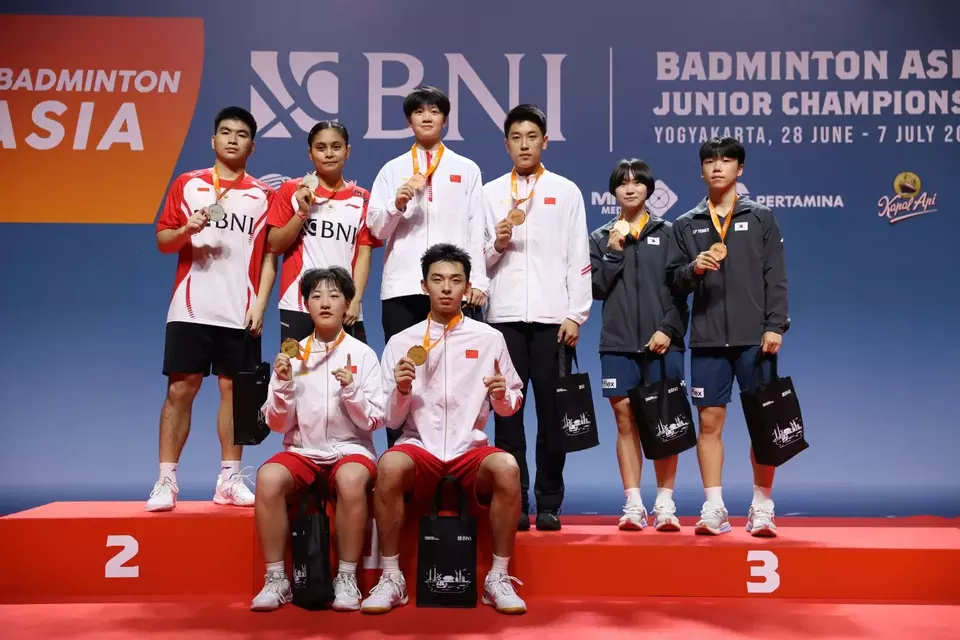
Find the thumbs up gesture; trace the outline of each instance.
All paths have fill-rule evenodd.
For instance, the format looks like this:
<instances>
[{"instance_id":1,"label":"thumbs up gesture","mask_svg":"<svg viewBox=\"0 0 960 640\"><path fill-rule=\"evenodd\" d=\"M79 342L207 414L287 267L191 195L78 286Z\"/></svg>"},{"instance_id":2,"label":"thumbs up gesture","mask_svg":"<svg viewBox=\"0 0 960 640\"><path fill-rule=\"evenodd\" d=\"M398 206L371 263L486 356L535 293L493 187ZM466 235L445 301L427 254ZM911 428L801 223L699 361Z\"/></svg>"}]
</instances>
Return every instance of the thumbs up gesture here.
<instances>
[{"instance_id":1,"label":"thumbs up gesture","mask_svg":"<svg viewBox=\"0 0 960 640\"><path fill-rule=\"evenodd\" d=\"M492 376L483 378L483 382L487 389L490 396L493 400L501 400L505 397L506 387L505 378L502 376L499 364L499 360L495 360L494 365L494 375Z\"/></svg>"},{"instance_id":2,"label":"thumbs up gesture","mask_svg":"<svg viewBox=\"0 0 960 640\"><path fill-rule=\"evenodd\" d=\"M354 380L352 360L351 354L348 353L345 366L337 369L332 372L332 374L340 383L342 388L343 387L349 386Z\"/></svg>"}]
</instances>

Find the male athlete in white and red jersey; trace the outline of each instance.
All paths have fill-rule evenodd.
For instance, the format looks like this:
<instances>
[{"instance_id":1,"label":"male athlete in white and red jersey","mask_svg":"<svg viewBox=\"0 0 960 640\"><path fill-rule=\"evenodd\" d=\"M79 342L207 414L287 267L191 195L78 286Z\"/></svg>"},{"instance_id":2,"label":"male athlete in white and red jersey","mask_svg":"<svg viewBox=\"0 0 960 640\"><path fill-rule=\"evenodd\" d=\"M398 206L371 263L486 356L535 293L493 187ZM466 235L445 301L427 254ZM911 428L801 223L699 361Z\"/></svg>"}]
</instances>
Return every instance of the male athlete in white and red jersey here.
<instances>
[{"instance_id":1,"label":"male athlete in white and red jersey","mask_svg":"<svg viewBox=\"0 0 960 640\"><path fill-rule=\"evenodd\" d=\"M265 253L267 211L274 193L271 188L245 173L246 160L253 151L257 124L250 113L239 107L227 107L217 115L211 144L216 156L214 167L182 174L172 184L157 225L157 244L162 253L179 253L174 289L168 312L163 372L168 378L168 389L160 420L160 476L146 504L147 511L166 511L175 508L178 492L176 468L189 433L193 401L205 376L217 374L221 398L217 426L223 458L214 496L216 504L252 506L255 498L245 483L240 466L242 447L233 444L233 377L240 372L254 370L261 357L260 343L263 315L276 275L276 257Z\"/></svg>"},{"instance_id":2,"label":"male athlete in white and red jersey","mask_svg":"<svg viewBox=\"0 0 960 640\"><path fill-rule=\"evenodd\" d=\"M300 285L303 274L312 269L340 266L351 273L356 292L344 318L344 330L354 337L366 343L361 304L370 271L372 249L383 245L370 232L366 225L369 192L343 179L343 169L350 152L348 131L344 125L335 121L321 121L312 128L308 136L308 154L316 170L302 179L289 180L280 187L268 214L268 248L274 254L284 254L280 277L280 300L281 342L287 338L302 340L313 331L314 322L306 311Z\"/></svg>"},{"instance_id":3,"label":"male athlete in white and red jersey","mask_svg":"<svg viewBox=\"0 0 960 640\"><path fill-rule=\"evenodd\" d=\"M284 450L266 461L257 474L255 519L266 565L264 586L251 605L252 610L271 611L292 600L291 584L283 569L289 537L288 506L298 509L301 496L318 482L336 504L335 529L339 566L334 584L333 610L352 611L360 608L361 595L356 578L368 516L368 501L377 469L372 433L383 424L382 378L376 352L344 332L343 318L356 292L348 272L341 267L307 271L299 284L315 328L297 345L284 344L275 360L268 396L262 410L270 429L284 434Z\"/></svg>"},{"instance_id":4,"label":"male athlete in white and red jersey","mask_svg":"<svg viewBox=\"0 0 960 640\"><path fill-rule=\"evenodd\" d=\"M426 319L395 335L386 345L382 365L386 425L396 428L403 424L402 436L379 460L373 500L383 569L381 579L361 606L364 613L383 613L408 601L405 580L398 563L400 530L403 521L405 495L421 501L432 496L438 483L448 474L456 477L476 509L488 511L493 537L493 562L484 584L483 601L502 613L525 613L526 605L515 591L507 568L514 548L521 503L519 466L514 456L490 445L484 430L492 407L497 416L517 413L523 401L522 383L513 366L504 336L494 328L463 316L461 302L470 287L471 259L464 250L446 243L429 248L421 258L422 289L429 297L431 308Z\"/></svg>"}]
</instances>

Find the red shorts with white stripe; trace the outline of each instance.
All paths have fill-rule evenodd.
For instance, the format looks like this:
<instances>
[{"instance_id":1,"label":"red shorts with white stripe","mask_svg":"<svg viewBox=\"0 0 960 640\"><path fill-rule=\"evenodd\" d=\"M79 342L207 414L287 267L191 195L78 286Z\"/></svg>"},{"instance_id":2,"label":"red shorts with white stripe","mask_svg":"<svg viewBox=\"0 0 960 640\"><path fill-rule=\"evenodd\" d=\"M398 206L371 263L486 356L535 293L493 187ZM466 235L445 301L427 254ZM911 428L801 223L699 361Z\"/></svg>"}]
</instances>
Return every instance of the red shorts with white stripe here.
<instances>
[{"instance_id":1,"label":"red shorts with white stripe","mask_svg":"<svg viewBox=\"0 0 960 640\"><path fill-rule=\"evenodd\" d=\"M477 495L477 480L480 467L484 459L491 454L506 452L494 446L483 446L474 448L452 460L444 462L421 447L413 444L401 444L394 446L386 451L404 453L413 460L415 473L414 487L410 498L415 501L432 501L437 486L442 479L449 475L456 477L467 497L479 507L485 509L489 507L491 495Z\"/></svg>"}]
</instances>

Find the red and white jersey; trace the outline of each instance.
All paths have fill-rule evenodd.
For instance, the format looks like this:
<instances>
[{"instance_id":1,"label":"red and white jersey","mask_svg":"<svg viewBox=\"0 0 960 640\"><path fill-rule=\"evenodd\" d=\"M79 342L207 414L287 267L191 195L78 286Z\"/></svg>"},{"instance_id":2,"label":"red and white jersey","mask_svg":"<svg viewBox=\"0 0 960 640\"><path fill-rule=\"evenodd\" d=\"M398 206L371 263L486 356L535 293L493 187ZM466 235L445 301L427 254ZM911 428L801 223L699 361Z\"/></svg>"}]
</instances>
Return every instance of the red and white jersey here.
<instances>
[{"instance_id":1,"label":"red and white jersey","mask_svg":"<svg viewBox=\"0 0 960 640\"><path fill-rule=\"evenodd\" d=\"M371 234L366 224L366 218L370 192L349 183L335 193L318 186L315 191L316 200L308 212L308 218L303 224L300 235L285 253L280 275L280 309L306 312L300 289L300 281L306 271L317 268L343 267L352 275L360 246L380 247L382 243ZM300 183L300 177L285 182L279 189L268 213L267 226L280 228L286 225L296 213L298 206L295 195Z\"/></svg>"},{"instance_id":2,"label":"red and white jersey","mask_svg":"<svg viewBox=\"0 0 960 640\"><path fill-rule=\"evenodd\" d=\"M224 219L209 224L180 249L173 293L167 317L168 322L180 321L242 329L246 312L257 295L266 240L266 217L274 192L269 186L247 174L223 196L220 202L226 212ZM195 212L216 202L211 168L184 173L173 182L157 224L157 231L181 228ZM220 180L221 191L237 181Z\"/></svg>"}]
</instances>

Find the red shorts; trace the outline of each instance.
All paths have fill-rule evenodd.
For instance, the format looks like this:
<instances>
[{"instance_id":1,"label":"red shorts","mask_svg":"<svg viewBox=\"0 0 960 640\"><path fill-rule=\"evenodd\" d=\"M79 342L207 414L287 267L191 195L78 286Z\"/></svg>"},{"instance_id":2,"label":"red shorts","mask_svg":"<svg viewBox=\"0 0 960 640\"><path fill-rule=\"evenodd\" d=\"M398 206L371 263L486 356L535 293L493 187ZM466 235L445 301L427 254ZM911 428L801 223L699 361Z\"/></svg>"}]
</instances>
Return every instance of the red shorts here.
<instances>
[{"instance_id":1,"label":"red shorts","mask_svg":"<svg viewBox=\"0 0 960 640\"><path fill-rule=\"evenodd\" d=\"M411 499L415 501L432 501L437 485L446 476L451 475L457 478L468 499L472 499L476 505L482 508L489 508L490 495L481 496L476 493L478 473L482 462L488 456L495 453L504 453L504 451L493 446L483 446L474 448L452 460L444 462L420 446L409 444L399 444L387 450L401 452L413 459L415 472L414 486Z\"/></svg>"},{"instance_id":2,"label":"red shorts","mask_svg":"<svg viewBox=\"0 0 960 640\"><path fill-rule=\"evenodd\" d=\"M335 499L335 477L337 472L343 465L353 463L361 464L369 471L371 478L368 489L372 489L376 476L376 463L364 455L356 454L347 455L331 465L320 465L305 456L292 452L284 451L276 454L263 464L272 463L282 465L290 472L294 479L296 495L300 495L310 487L315 481L326 482L330 499Z\"/></svg>"}]
</instances>

